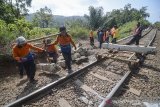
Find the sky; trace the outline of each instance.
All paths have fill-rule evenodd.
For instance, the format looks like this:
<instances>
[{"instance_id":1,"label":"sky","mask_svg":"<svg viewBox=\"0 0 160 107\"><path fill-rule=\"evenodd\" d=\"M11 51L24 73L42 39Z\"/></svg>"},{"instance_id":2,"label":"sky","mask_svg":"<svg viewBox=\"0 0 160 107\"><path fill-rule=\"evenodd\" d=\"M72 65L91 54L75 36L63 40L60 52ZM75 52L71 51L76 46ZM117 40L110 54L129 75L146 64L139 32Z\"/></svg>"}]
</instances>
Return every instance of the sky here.
<instances>
[{"instance_id":1,"label":"sky","mask_svg":"<svg viewBox=\"0 0 160 107\"><path fill-rule=\"evenodd\" d=\"M123 8L126 4L130 3L132 8L140 9L141 7L146 6L147 6L147 11L150 15L150 17L146 19L153 23L157 21L160 21L160 10L158 6L160 6L160 0L32 0L32 6L33 7L29 8L29 13L33 13L40 9L40 8L44 8L46 6L52 10L53 15L73 16L82 16L89 13L88 7L91 6L97 7L102 6L104 10L104 13L112 11L114 9L118 9Z\"/></svg>"}]
</instances>

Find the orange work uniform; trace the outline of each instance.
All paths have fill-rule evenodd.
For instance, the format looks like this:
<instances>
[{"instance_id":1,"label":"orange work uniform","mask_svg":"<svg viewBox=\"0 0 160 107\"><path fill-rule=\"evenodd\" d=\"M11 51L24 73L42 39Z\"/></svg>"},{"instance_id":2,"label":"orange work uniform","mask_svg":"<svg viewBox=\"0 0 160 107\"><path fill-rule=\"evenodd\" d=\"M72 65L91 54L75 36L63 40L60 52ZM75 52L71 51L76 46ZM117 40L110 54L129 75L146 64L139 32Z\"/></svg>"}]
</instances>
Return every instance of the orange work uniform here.
<instances>
[{"instance_id":1,"label":"orange work uniform","mask_svg":"<svg viewBox=\"0 0 160 107\"><path fill-rule=\"evenodd\" d=\"M37 50L38 52L42 52L43 50L43 49L36 47L28 43L26 43L22 48L18 48L18 47L16 44L13 48L13 58L18 61L21 59L19 58L22 58L28 55L30 51L30 49Z\"/></svg>"},{"instance_id":2,"label":"orange work uniform","mask_svg":"<svg viewBox=\"0 0 160 107\"><path fill-rule=\"evenodd\" d=\"M52 58L51 62L56 63L57 61L58 55L57 50L54 44L49 44L45 46L45 48L50 58L51 56L53 59Z\"/></svg>"},{"instance_id":3,"label":"orange work uniform","mask_svg":"<svg viewBox=\"0 0 160 107\"><path fill-rule=\"evenodd\" d=\"M65 45L69 45L71 43L75 48L75 44L72 39L70 35L66 34L68 35L64 36L58 35L54 43L53 44L55 45L59 43L59 44L64 46Z\"/></svg>"},{"instance_id":4,"label":"orange work uniform","mask_svg":"<svg viewBox=\"0 0 160 107\"><path fill-rule=\"evenodd\" d=\"M71 54L71 48L70 44L71 44L75 47L76 47L75 44L72 39L70 35L66 34L67 35L58 35L54 43L53 44L55 45L59 43L61 50L63 56L65 60L65 65L67 66L68 70L71 70L71 59L72 61Z\"/></svg>"},{"instance_id":5,"label":"orange work uniform","mask_svg":"<svg viewBox=\"0 0 160 107\"><path fill-rule=\"evenodd\" d=\"M55 46L56 45L50 44L49 45L45 45L47 46L45 47L47 52L56 52L57 54L57 50Z\"/></svg>"},{"instance_id":6,"label":"orange work uniform","mask_svg":"<svg viewBox=\"0 0 160 107\"><path fill-rule=\"evenodd\" d=\"M119 34L118 36L118 29L112 29L112 34L113 38L118 38Z\"/></svg>"},{"instance_id":7,"label":"orange work uniform","mask_svg":"<svg viewBox=\"0 0 160 107\"><path fill-rule=\"evenodd\" d=\"M93 38L94 35L92 30L91 30L89 35L90 37L90 45L93 46L94 46L94 36Z\"/></svg>"},{"instance_id":8,"label":"orange work uniform","mask_svg":"<svg viewBox=\"0 0 160 107\"><path fill-rule=\"evenodd\" d=\"M109 31L107 31L104 33L103 39L104 43L106 40L109 41L108 38L109 40Z\"/></svg>"},{"instance_id":9,"label":"orange work uniform","mask_svg":"<svg viewBox=\"0 0 160 107\"><path fill-rule=\"evenodd\" d=\"M90 37L93 37L93 31L90 31Z\"/></svg>"}]
</instances>

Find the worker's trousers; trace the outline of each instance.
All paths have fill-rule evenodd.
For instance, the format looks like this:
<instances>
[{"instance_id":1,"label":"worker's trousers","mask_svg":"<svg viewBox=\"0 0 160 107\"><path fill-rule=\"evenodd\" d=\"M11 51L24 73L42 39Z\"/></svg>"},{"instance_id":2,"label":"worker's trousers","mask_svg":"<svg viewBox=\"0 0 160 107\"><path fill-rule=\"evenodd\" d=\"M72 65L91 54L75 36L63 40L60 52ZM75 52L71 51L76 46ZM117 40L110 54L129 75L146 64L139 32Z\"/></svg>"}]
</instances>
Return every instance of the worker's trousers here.
<instances>
[{"instance_id":1,"label":"worker's trousers","mask_svg":"<svg viewBox=\"0 0 160 107\"><path fill-rule=\"evenodd\" d=\"M71 48L70 44L66 45L60 45L61 47L61 51L65 61L66 67L69 69L67 70L71 70L71 63L72 59L71 54Z\"/></svg>"},{"instance_id":2,"label":"worker's trousers","mask_svg":"<svg viewBox=\"0 0 160 107\"><path fill-rule=\"evenodd\" d=\"M136 45L139 45L139 41L141 37L140 35L135 35L137 36L133 36L133 38L127 43L126 44L126 45L130 45L134 43L134 41Z\"/></svg>"},{"instance_id":3,"label":"worker's trousers","mask_svg":"<svg viewBox=\"0 0 160 107\"><path fill-rule=\"evenodd\" d=\"M71 60L72 60L71 56L71 52L62 52L62 54L64 58L66 66L68 69L69 70L71 70Z\"/></svg>"},{"instance_id":4,"label":"worker's trousers","mask_svg":"<svg viewBox=\"0 0 160 107\"><path fill-rule=\"evenodd\" d=\"M23 75L24 69L25 69L27 76L31 81L34 79L35 74L36 70L36 66L34 62L34 60L27 60L27 61L19 63L18 65L19 69L20 75Z\"/></svg>"},{"instance_id":5,"label":"worker's trousers","mask_svg":"<svg viewBox=\"0 0 160 107\"><path fill-rule=\"evenodd\" d=\"M94 46L94 38L92 37L90 37L90 45L93 46Z\"/></svg>"}]
</instances>

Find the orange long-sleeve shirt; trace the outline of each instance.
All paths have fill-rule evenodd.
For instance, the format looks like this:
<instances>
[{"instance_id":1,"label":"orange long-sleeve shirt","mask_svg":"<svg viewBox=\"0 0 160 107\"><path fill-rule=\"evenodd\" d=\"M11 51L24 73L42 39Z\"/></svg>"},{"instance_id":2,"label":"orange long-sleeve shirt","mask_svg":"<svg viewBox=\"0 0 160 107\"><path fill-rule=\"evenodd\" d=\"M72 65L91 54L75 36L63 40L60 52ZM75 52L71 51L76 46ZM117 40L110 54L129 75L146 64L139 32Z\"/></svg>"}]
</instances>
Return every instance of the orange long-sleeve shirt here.
<instances>
[{"instance_id":1,"label":"orange long-sleeve shirt","mask_svg":"<svg viewBox=\"0 0 160 107\"><path fill-rule=\"evenodd\" d=\"M93 31L91 29L90 33L90 37L93 37Z\"/></svg>"},{"instance_id":2,"label":"orange long-sleeve shirt","mask_svg":"<svg viewBox=\"0 0 160 107\"><path fill-rule=\"evenodd\" d=\"M109 31L106 31L106 37L109 37Z\"/></svg>"},{"instance_id":3,"label":"orange long-sleeve shirt","mask_svg":"<svg viewBox=\"0 0 160 107\"><path fill-rule=\"evenodd\" d=\"M119 36L118 32L119 34L118 29L112 28L111 34L113 35L113 38L117 38Z\"/></svg>"},{"instance_id":4,"label":"orange long-sleeve shirt","mask_svg":"<svg viewBox=\"0 0 160 107\"><path fill-rule=\"evenodd\" d=\"M30 49L37 50L39 52L43 51L43 49L36 47L28 43L26 43L22 48L18 48L17 45L14 46L12 51L13 55L13 58L18 61L21 60L19 59L28 55L30 51Z\"/></svg>"},{"instance_id":5,"label":"orange long-sleeve shirt","mask_svg":"<svg viewBox=\"0 0 160 107\"><path fill-rule=\"evenodd\" d=\"M108 36L109 38L109 32L107 30L105 33L104 31L103 41L105 41Z\"/></svg>"},{"instance_id":6,"label":"orange long-sleeve shirt","mask_svg":"<svg viewBox=\"0 0 160 107\"><path fill-rule=\"evenodd\" d=\"M75 44L72 39L70 35L63 36L59 35L58 35L56 39L53 44L56 45L59 43L61 45L67 45L71 43L74 47L76 47Z\"/></svg>"},{"instance_id":7,"label":"orange long-sleeve shirt","mask_svg":"<svg viewBox=\"0 0 160 107\"><path fill-rule=\"evenodd\" d=\"M46 45L45 48L47 51L48 52L57 52L57 50L55 46L56 45L51 44L50 45Z\"/></svg>"}]
</instances>

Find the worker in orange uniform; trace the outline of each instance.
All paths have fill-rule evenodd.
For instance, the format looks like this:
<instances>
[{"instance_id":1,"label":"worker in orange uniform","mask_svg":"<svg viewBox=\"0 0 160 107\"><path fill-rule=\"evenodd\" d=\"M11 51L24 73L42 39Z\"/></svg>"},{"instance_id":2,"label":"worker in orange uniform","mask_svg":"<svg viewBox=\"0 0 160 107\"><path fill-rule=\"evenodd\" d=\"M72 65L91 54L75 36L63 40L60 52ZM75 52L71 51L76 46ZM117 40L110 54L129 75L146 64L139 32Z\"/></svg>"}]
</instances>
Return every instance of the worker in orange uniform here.
<instances>
[{"instance_id":1,"label":"worker in orange uniform","mask_svg":"<svg viewBox=\"0 0 160 107\"><path fill-rule=\"evenodd\" d=\"M48 39L44 41L45 45L44 49L45 49L48 54L48 56L52 58L51 61L53 63L57 63L58 53L56 48L55 45L54 46L51 42L51 39Z\"/></svg>"},{"instance_id":2,"label":"worker in orange uniform","mask_svg":"<svg viewBox=\"0 0 160 107\"><path fill-rule=\"evenodd\" d=\"M76 46L71 37L66 31L66 27L62 26L64 27L60 27L59 30L60 34L58 35L57 36L57 37L54 43L53 42L54 45L59 44L61 49L62 54L65 60L66 67L68 68L68 73L71 73L72 72L71 61L72 60L71 55L71 43L74 47L76 51Z\"/></svg>"},{"instance_id":3,"label":"worker in orange uniform","mask_svg":"<svg viewBox=\"0 0 160 107\"><path fill-rule=\"evenodd\" d=\"M27 43L26 39L22 36L18 37L16 40L16 44L13 48L12 52L13 54L13 58L17 61L20 66L19 67L20 78L23 78L23 66L26 71L27 76L30 81L30 82L34 82L35 81L34 76L35 76L36 66L34 62L34 57L30 50L30 49L37 50L39 52L43 52L44 50L40 48L34 46L28 43Z\"/></svg>"},{"instance_id":4,"label":"worker in orange uniform","mask_svg":"<svg viewBox=\"0 0 160 107\"><path fill-rule=\"evenodd\" d=\"M139 45L139 40L141 39L142 31L143 30L141 25L140 22L138 22L133 34L133 38L128 42L127 41L126 45L130 45L134 43L134 41L136 45Z\"/></svg>"},{"instance_id":5,"label":"worker in orange uniform","mask_svg":"<svg viewBox=\"0 0 160 107\"><path fill-rule=\"evenodd\" d=\"M110 34L112 39L113 39L113 33L115 30L115 28L113 26L110 30Z\"/></svg>"},{"instance_id":6,"label":"worker in orange uniform","mask_svg":"<svg viewBox=\"0 0 160 107\"><path fill-rule=\"evenodd\" d=\"M90 44L93 48L94 46L94 37L93 30L91 30L89 36L90 34Z\"/></svg>"},{"instance_id":7,"label":"worker in orange uniform","mask_svg":"<svg viewBox=\"0 0 160 107\"><path fill-rule=\"evenodd\" d=\"M107 43L109 43L109 29L105 29L107 30L104 30L104 34L103 41Z\"/></svg>"},{"instance_id":8,"label":"worker in orange uniform","mask_svg":"<svg viewBox=\"0 0 160 107\"><path fill-rule=\"evenodd\" d=\"M142 31L143 30L141 25L140 22L138 22L135 29L133 33L133 37L130 41L126 43L126 45L130 45L134 43L136 44L134 45L139 45L139 40L141 39ZM135 55L139 60L140 64L142 64L144 62L145 56L140 53L135 53Z\"/></svg>"},{"instance_id":9,"label":"worker in orange uniform","mask_svg":"<svg viewBox=\"0 0 160 107\"><path fill-rule=\"evenodd\" d=\"M115 44L117 43L117 39L119 35L118 32L119 34L118 29L118 28L115 24L111 31L112 39L112 41L111 42Z\"/></svg>"}]
</instances>

